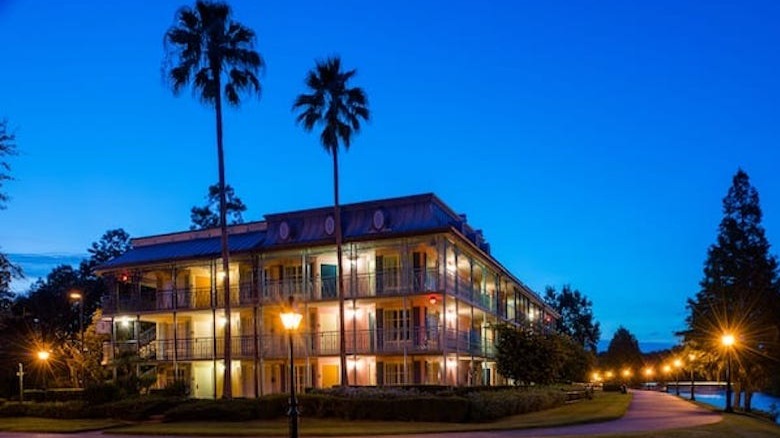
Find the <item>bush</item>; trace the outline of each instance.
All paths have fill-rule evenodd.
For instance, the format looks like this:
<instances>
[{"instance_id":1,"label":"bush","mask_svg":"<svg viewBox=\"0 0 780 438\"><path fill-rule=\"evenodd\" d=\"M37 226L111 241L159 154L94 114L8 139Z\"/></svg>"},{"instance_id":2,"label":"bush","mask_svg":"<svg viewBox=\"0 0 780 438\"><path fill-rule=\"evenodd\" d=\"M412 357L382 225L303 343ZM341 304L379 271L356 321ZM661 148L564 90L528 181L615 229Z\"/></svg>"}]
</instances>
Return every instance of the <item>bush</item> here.
<instances>
[{"instance_id":1,"label":"bush","mask_svg":"<svg viewBox=\"0 0 780 438\"><path fill-rule=\"evenodd\" d=\"M87 409L87 415L92 418L110 418L134 421L144 420L154 415L161 415L178 405L186 402L186 399L179 397L137 396L136 396L134 397L125 399L105 404L92 406Z\"/></svg>"},{"instance_id":2,"label":"bush","mask_svg":"<svg viewBox=\"0 0 780 438\"><path fill-rule=\"evenodd\" d=\"M112 383L95 383L87 386L84 391L84 401L89 405L98 405L116 401L120 399L121 395L120 387Z\"/></svg>"},{"instance_id":3,"label":"bush","mask_svg":"<svg viewBox=\"0 0 780 438\"><path fill-rule=\"evenodd\" d=\"M508 416L538 411L562 405L566 399L566 393L552 388L535 388L533 389L507 390L495 392L473 392L466 396L470 403L468 421L475 422L485 422Z\"/></svg>"},{"instance_id":4,"label":"bush","mask_svg":"<svg viewBox=\"0 0 780 438\"><path fill-rule=\"evenodd\" d=\"M53 418L58 419L70 419L83 418L86 416L83 403L78 401L72 401L68 402L56 402L34 403L6 403L0 407L0 417L21 417L25 416L30 417Z\"/></svg>"},{"instance_id":5,"label":"bush","mask_svg":"<svg viewBox=\"0 0 780 438\"><path fill-rule=\"evenodd\" d=\"M279 397L268 398L264 397L259 400L251 399L217 400L189 400L170 409L165 412L165 421L245 421L257 419L268 419L280 417L286 413L286 402L281 402L287 398Z\"/></svg>"}]
</instances>

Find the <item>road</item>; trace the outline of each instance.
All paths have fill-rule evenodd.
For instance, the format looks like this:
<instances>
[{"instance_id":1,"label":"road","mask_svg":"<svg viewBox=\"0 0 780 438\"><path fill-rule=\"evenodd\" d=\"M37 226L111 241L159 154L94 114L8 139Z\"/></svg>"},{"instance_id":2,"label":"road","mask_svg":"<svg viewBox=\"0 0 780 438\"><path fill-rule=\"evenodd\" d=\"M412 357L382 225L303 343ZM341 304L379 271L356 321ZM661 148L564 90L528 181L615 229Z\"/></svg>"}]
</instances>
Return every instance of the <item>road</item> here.
<instances>
[{"instance_id":1,"label":"road","mask_svg":"<svg viewBox=\"0 0 780 438\"><path fill-rule=\"evenodd\" d=\"M722 416L718 413L707 410L672 395L651 391L634 391L633 399L625 416L619 419L600 423L536 429L494 431L404 435L403 438L519 438L565 436L580 436L604 434L655 431L712 424L722 420ZM103 437L147 438L150 436L124 435L103 435L100 431L75 434L28 433L0 433L0 438L71 438L75 436L92 438ZM183 438L180 436L156 436L153 438Z\"/></svg>"}]
</instances>

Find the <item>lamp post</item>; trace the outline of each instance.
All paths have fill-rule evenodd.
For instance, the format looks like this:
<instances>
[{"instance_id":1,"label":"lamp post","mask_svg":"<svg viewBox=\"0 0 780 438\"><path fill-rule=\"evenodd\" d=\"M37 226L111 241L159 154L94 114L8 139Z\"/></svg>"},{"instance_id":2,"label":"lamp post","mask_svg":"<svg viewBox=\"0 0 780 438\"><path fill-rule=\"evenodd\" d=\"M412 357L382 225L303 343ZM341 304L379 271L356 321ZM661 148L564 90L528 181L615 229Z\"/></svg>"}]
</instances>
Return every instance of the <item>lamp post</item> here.
<instances>
[{"instance_id":1,"label":"lamp post","mask_svg":"<svg viewBox=\"0 0 780 438\"><path fill-rule=\"evenodd\" d=\"M693 363L697 357L694 353L690 353L688 356L690 368L690 400L695 401L695 391L694 370Z\"/></svg>"},{"instance_id":2,"label":"lamp post","mask_svg":"<svg viewBox=\"0 0 780 438\"><path fill-rule=\"evenodd\" d=\"M18 371L16 374L19 378L19 398L20 404L23 403L24 399L24 368L22 363L20 362L18 365Z\"/></svg>"},{"instance_id":3,"label":"lamp post","mask_svg":"<svg viewBox=\"0 0 780 438\"><path fill-rule=\"evenodd\" d=\"M676 396L680 396L679 387L679 372L682 366L682 361L679 359L675 359L673 363L675 368L676 392Z\"/></svg>"},{"instance_id":4,"label":"lamp post","mask_svg":"<svg viewBox=\"0 0 780 438\"><path fill-rule=\"evenodd\" d=\"M668 393L668 382L669 376L671 372L671 366L667 364L665 364L662 368L662 370L665 376L664 380L664 384L666 388L666 392Z\"/></svg>"},{"instance_id":5,"label":"lamp post","mask_svg":"<svg viewBox=\"0 0 780 438\"><path fill-rule=\"evenodd\" d=\"M726 333L722 336L721 341L722 345L726 348L727 366L726 375L727 385L726 389L725 412L734 412L731 404L732 397L731 374L731 351L735 341L734 335Z\"/></svg>"},{"instance_id":6,"label":"lamp post","mask_svg":"<svg viewBox=\"0 0 780 438\"><path fill-rule=\"evenodd\" d=\"M290 377L289 382L290 391L288 417L289 415L289 434L290 438L298 438L298 415L299 415L295 390L295 374L294 359L293 336L294 331L299 327L303 315L295 311L293 305L293 296L289 296L289 308L280 314L281 321L284 327L288 332L289 344L289 360L290 364L289 373Z\"/></svg>"},{"instance_id":7,"label":"lamp post","mask_svg":"<svg viewBox=\"0 0 780 438\"><path fill-rule=\"evenodd\" d=\"M49 351L41 350L37 352L37 357L41 362L41 367L43 375L43 382L44 400L46 399L47 391L47 375L48 371L47 366L50 355Z\"/></svg>"},{"instance_id":8,"label":"lamp post","mask_svg":"<svg viewBox=\"0 0 780 438\"><path fill-rule=\"evenodd\" d=\"M84 352L84 309L83 296L81 292L75 291L70 291L69 298L77 302L79 306L79 322L80 344L80 351Z\"/></svg>"},{"instance_id":9,"label":"lamp post","mask_svg":"<svg viewBox=\"0 0 780 438\"><path fill-rule=\"evenodd\" d=\"M84 375L84 369L83 371L84 362L83 355L85 350L84 345L84 311L83 294L78 291L74 290L70 292L69 297L70 299L78 302L79 310L79 332L80 336L79 345L79 351L82 356L81 364L82 362L81 378L82 386L85 382Z\"/></svg>"}]
</instances>

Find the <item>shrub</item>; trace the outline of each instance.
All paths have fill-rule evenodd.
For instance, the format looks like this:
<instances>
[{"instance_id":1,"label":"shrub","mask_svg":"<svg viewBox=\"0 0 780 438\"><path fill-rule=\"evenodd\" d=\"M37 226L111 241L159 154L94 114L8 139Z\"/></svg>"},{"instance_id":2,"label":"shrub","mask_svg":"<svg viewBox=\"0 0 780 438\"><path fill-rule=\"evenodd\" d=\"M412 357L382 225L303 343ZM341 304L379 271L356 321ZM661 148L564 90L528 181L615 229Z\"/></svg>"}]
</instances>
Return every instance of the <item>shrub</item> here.
<instances>
[{"instance_id":1,"label":"shrub","mask_svg":"<svg viewBox=\"0 0 780 438\"><path fill-rule=\"evenodd\" d=\"M62 419L67 419L84 418L86 415L83 403L78 401L70 401L68 402L23 403L25 404L15 403L8 403L0 406L0 417L23 417L21 416Z\"/></svg>"},{"instance_id":2,"label":"shrub","mask_svg":"<svg viewBox=\"0 0 780 438\"><path fill-rule=\"evenodd\" d=\"M176 406L185 402L185 398L175 397L143 396L136 396L134 397L125 399L105 404L90 407L87 411L88 416L94 418L110 418L135 421L144 420L154 415L161 415Z\"/></svg>"},{"instance_id":3,"label":"shrub","mask_svg":"<svg viewBox=\"0 0 780 438\"><path fill-rule=\"evenodd\" d=\"M103 404L119 400L121 396L121 392L119 387L112 383L95 383L87 386L84 391L84 401L89 405L96 405Z\"/></svg>"},{"instance_id":4,"label":"shrub","mask_svg":"<svg viewBox=\"0 0 780 438\"><path fill-rule=\"evenodd\" d=\"M485 422L508 416L538 411L562 405L566 399L566 394L562 391L549 388L533 389L524 390L507 390L495 392L473 392L466 396L470 403L468 421L475 422Z\"/></svg>"}]
</instances>

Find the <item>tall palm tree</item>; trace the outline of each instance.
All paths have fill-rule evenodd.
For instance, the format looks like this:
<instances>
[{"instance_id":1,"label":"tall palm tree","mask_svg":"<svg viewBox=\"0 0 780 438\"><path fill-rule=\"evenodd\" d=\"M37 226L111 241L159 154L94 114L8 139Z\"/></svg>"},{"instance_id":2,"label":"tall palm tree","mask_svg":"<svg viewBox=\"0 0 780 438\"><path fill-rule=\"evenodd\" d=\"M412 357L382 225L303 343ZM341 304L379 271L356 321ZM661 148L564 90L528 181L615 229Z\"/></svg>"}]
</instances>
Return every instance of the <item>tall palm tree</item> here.
<instances>
[{"instance_id":1,"label":"tall palm tree","mask_svg":"<svg viewBox=\"0 0 780 438\"><path fill-rule=\"evenodd\" d=\"M231 378L231 316L228 239L227 230L222 114L222 99L232 106L239 106L241 102L240 95L244 93L260 96L261 86L257 76L264 66L263 58L254 50L255 32L232 19L230 7L224 3L197 0L194 7L183 7L176 13L175 24L165 33L166 74L174 94L178 95L189 83L203 103L215 106L220 204L221 251L224 277L223 281L226 325L224 331L224 362L223 398L232 399Z\"/></svg>"},{"instance_id":2,"label":"tall palm tree","mask_svg":"<svg viewBox=\"0 0 780 438\"><path fill-rule=\"evenodd\" d=\"M352 135L359 132L361 120L368 121L370 116L365 92L359 87L349 88L347 82L356 75L356 70L342 71L340 57L336 56L322 61L317 61L314 69L309 71L305 81L310 93L298 95L293 106L293 111L300 111L295 120L309 133L315 126L323 126L320 138L321 144L332 157L333 161L335 238L337 250L338 287L340 328L340 355L341 385L347 385L346 351L344 301L344 288L342 262L342 230L339 201L338 156L339 145L343 144L346 151L350 147Z\"/></svg>"}]
</instances>

